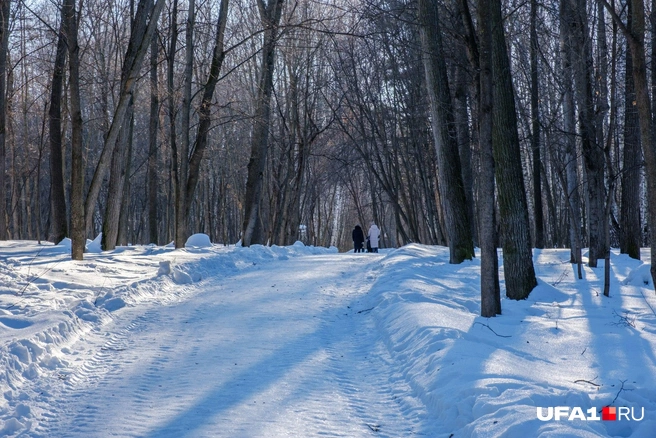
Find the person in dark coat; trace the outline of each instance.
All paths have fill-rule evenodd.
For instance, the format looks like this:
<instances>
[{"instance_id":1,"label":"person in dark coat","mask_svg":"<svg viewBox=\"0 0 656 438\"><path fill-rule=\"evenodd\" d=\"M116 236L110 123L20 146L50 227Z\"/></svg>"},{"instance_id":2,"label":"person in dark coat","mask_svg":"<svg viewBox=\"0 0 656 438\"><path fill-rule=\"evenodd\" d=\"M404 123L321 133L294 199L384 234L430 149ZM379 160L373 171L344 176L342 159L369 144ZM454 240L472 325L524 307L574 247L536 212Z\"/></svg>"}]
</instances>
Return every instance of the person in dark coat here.
<instances>
[{"instance_id":1,"label":"person in dark coat","mask_svg":"<svg viewBox=\"0 0 656 438\"><path fill-rule=\"evenodd\" d=\"M354 252L357 253L361 252L363 250L364 234L362 228L358 225L357 224L352 232L352 238L354 245Z\"/></svg>"}]
</instances>

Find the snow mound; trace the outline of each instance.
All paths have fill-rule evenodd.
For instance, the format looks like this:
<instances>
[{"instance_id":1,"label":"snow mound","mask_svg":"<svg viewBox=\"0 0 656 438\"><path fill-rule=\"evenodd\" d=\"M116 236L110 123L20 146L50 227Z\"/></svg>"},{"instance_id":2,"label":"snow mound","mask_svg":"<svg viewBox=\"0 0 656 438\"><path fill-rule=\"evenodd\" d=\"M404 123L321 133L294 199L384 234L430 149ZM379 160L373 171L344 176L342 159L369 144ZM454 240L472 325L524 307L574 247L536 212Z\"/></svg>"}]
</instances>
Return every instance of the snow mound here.
<instances>
[{"instance_id":1,"label":"snow mound","mask_svg":"<svg viewBox=\"0 0 656 438\"><path fill-rule=\"evenodd\" d=\"M643 263L639 266L631 271L623 283L625 285L639 286L641 287L650 286L652 283L652 279L650 270L652 265Z\"/></svg>"},{"instance_id":2,"label":"snow mound","mask_svg":"<svg viewBox=\"0 0 656 438\"><path fill-rule=\"evenodd\" d=\"M93 240L87 240L85 251L85 252L90 253L98 254L102 253L101 241L102 239L102 233L101 233Z\"/></svg>"},{"instance_id":3,"label":"snow mound","mask_svg":"<svg viewBox=\"0 0 656 438\"><path fill-rule=\"evenodd\" d=\"M62 247L69 250L72 248L72 242L70 238L67 237L61 240L57 245L57 246Z\"/></svg>"},{"instance_id":4,"label":"snow mound","mask_svg":"<svg viewBox=\"0 0 656 438\"><path fill-rule=\"evenodd\" d=\"M209 248L213 246L208 235L202 233L194 234L188 238L185 244L185 248Z\"/></svg>"},{"instance_id":5,"label":"snow mound","mask_svg":"<svg viewBox=\"0 0 656 438\"><path fill-rule=\"evenodd\" d=\"M164 275L169 275L171 272L171 263L170 259L165 261L160 261L159 263L159 267L157 273L157 277Z\"/></svg>"}]
</instances>

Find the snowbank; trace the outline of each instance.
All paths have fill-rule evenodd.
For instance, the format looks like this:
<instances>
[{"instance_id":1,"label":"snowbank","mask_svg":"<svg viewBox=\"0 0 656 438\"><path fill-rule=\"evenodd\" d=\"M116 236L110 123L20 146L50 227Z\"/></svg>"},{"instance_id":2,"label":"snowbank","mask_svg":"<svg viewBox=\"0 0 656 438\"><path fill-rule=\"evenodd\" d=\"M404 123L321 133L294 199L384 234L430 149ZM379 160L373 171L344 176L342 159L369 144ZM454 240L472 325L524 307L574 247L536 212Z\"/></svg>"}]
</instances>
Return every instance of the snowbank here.
<instances>
[{"instance_id":1,"label":"snowbank","mask_svg":"<svg viewBox=\"0 0 656 438\"><path fill-rule=\"evenodd\" d=\"M372 313L383 340L393 358L397 378L405 379L435 418L433 436L510 437L567 436L587 437L614 436L653 437L656 426L656 364L654 359L656 316L646 304L655 302L654 293L642 280L648 269L647 265L631 270L624 265L636 263L615 255L613 262L618 271L631 271L628 279L613 277L611 299L598 293L603 287L603 269L586 269L586 280L576 280L567 250L545 250L536 254L536 267L541 282L525 302L502 299L503 314L495 318L480 318L480 260L467 261L459 265L448 265L448 249L411 245L389 254L381 263L380 274L371 292ZM636 417L644 407L644 419L640 421L592 421L568 418L575 407L596 412L609 405L635 409ZM560 421L542 421L537 416L537 408L567 406L569 415ZM643 287L645 294L635 293Z\"/></svg>"},{"instance_id":2,"label":"snowbank","mask_svg":"<svg viewBox=\"0 0 656 438\"><path fill-rule=\"evenodd\" d=\"M52 373L67 365L71 358L69 347L91 330L99 328L112 318L112 313L126 307L156 299L161 301L182 299L188 291L187 286L203 281L209 281L255 265L297 256L337 252L335 248L319 248L296 245L289 247L274 247L254 246L250 248L213 246L205 235L194 235L187 243L189 249L176 250L170 246L162 247L152 246L120 247L113 251L102 252L100 248L100 236L87 244L84 261L76 262L70 260L70 240L66 239L57 245L20 241L0 242L0 410L0 436L9 436L29 430L33 416L24 401L30 397L21 390L27 381L36 381L43 373Z\"/></svg>"}]
</instances>

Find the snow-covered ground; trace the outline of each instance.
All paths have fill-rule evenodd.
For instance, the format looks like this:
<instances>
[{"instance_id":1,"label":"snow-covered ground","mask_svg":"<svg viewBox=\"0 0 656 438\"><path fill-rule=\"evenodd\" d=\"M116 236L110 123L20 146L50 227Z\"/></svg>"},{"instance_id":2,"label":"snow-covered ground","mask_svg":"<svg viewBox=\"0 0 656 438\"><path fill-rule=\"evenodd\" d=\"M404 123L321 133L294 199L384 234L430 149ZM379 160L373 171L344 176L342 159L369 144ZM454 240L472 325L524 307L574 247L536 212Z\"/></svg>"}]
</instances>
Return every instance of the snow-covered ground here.
<instances>
[{"instance_id":1,"label":"snow-covered ground","mask_svg":"<svg viewBox=\"0 0 656 438\"><path fill-rule=\"evenodd\" d=\"M104 253L91 241L83 262L71 262L68 243L57 246L32 242L0 242L0 436L51 437L313 437L317 436L380 437L538 437L656 436L656 299L647 264L613 253L611 298L602 296L603 267L584 270L585 279L577 280L566 249L534 252L539 285L524 302L502 299L503 316L488 319L479 317L480 259L449 266L447 248L413 245L376 254L339 253L335 250L302 246L245 248L210 244L205 236L196 236L185 250L152 246L123 247Z\"/></svg>"}]
</instances>

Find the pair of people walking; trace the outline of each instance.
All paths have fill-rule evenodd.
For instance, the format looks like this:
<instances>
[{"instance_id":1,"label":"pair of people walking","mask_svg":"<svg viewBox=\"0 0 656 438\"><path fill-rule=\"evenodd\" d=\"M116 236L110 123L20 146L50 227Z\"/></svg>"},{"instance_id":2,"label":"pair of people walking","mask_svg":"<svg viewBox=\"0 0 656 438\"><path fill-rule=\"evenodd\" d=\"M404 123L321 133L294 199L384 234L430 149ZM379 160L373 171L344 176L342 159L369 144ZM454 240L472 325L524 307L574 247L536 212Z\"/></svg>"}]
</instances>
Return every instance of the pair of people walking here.
<instances>
[{"instance_id":1,"label":"pair of people walking","mask_svg":"<svg viewBox=\"0 0 656 438\"><path fill-rule=\"evenodd\" d=\"M374 222L372 222L367 235L366 240L367 245L366 246L367 252L372 252L377 253L379 244L380 230ZM352 233L352 239L354 243L354 253L364 252L363 246L365 239L364 233L360 225L356 225Z\"/></svg>"}]
</instances>

